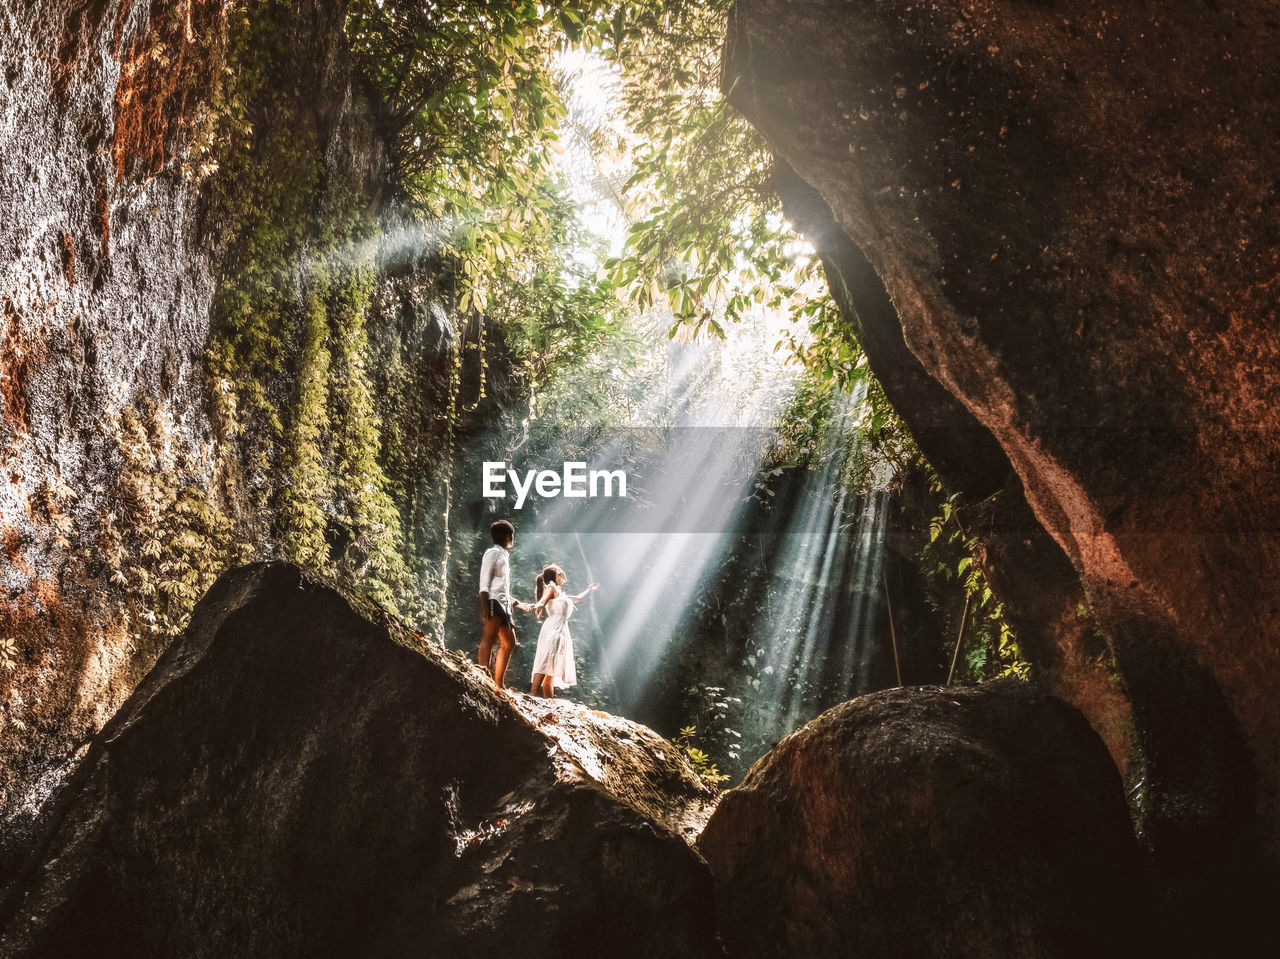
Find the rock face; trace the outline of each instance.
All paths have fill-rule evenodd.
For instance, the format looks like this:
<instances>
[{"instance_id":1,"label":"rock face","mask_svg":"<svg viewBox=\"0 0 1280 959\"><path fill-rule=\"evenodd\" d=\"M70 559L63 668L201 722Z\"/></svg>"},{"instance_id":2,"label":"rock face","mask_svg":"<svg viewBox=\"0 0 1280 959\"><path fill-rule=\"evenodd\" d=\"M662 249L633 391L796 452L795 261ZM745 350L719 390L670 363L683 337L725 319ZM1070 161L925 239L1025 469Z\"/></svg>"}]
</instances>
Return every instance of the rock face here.
<instances>
[{"instance_id":1,"label":"rock face","mask_svg":"<svg viewBox=\"0 0 1280 959\"><path fill-rule=\"evenodd\" d=\"M116 96L129 51L148 39L149 4L7 0L0 5L6 68L0 80L0 129L9 145L0 162L0 404L0 632L8 649L1 648L0 713L0 814L13 812L49 760L62 758L103 723L160 652L145 630L129 630L121 591L110 585L103 519L119 507L124 411L143 399L171 428L165 441L197 461L211 436L202 408L199 360L207 336L216 265L197 237L197 190L179 174L157 178L122 175L115 162ZM197 4L196 23L203 32L208 4ZM148 109L153 101L140 89L132 104ZM159 140L168 141L168 122L160 122Z\"/></svg>"},{"instance_id":2,"label":"rock face","mask_svg":"<svg viewBox=\"0 0 1280 959\"><path fill-rule=\"evenodd\" d=\"M1001 444L1037 517L1079 573L1090 605L1108 633L1124 677L1145 762L1142 828L1159 861L1169 870L1201 871L1262 843L1274 860L1280 851L1280 670L1280 474L1280 342L1275 338L1280 237L1275 170L1280 167L1280 63L1273 54L1280 27L1270 3L1194 4L1158 12L1121 12L1079 0L1031 3L744 1L734 7L726 52L726 90L797 174L820 193L893 302L907 347Z\"/></svg>"},{"instance_id":3,"label":"rock face","mask_svg":"<svg viewBox=\"0 0 1280 959\"><path fill-rule=\"evenodd\" d=\"M905 342L896 307L869 261L839 225L826 201L781 160L777 162L773 181L790 222L818 249L833 298L852 324L876 376L898 414L910 425L913 436L947 486L967 497L959 506L965 527L984 531L985 571L1000 596L1005 616L1017 631L1022 650L1035 665L1035 681L1082 710L1105 741L1122 771L1127 767L1133 741L1130 705L1114 679L1114 662L1105 644L1096 642L1090 617L1080 615L1085 599L1078 574L1059 545L1041 527L1028 505L1019 479L993 435L937 380L931 376Z\"/></svg>"},{"instance_id":4,"label":"rock face","mask_svg":"<svg viewBox=\"0 0 1280 959\"><path fill-rule=\"evenodd\" d=\"M98 736L58 801L51 828L3 907L0 949L6 956L255 955L716 956L710 874L678 832L698 829L710 809L709 793L673 746L645 728L576 706L498 695L474 667L420 639L379 611L310 578L292 565L275 563L244 567L223 576L199 605L191 625Z\"/></svg>"},{"instance_id":5,"label":"rock face","mask_svg":"<svg viewBox=\"0 0 1280 959\"><path fill-rule=\"evenodd\" d=\"M1138 927L1141 857L1129 823L1119 777L1100 740L1077 710L1016 680L1004 680L973 689L914 687L865 696L834 708L789 737L755 765L740 787L725 794L697 844L712 868L725 945L736 959L755 957L1063 957L1121 955L1127 928Z\"/></svg>"},{"instance_id":6,"label":"rock face","mask_svg":"<svg viewBox=\"0 0 1280 959\"><path fill-rule=\"evenodd\" d=\"M9 146L0 157L0 483L0 875L9 870L53 783L153 665L219 572L257 557L298 554L299 514L309 519L307 564L353 581L390 538L370 535L390 525L373 511L334 508L354 498L332 481L290 477L300 458L286 446L334 408L378 413L311 446L324 462L364 462L356 487L374 470L360 446L398 451L371 485L388 488L405 516L439 516L433 485L440 409L447 400L453 327L430 260L405 243L387 185L391 161L368 102L358 89L344 35L346 0L267 0L251 5L205 0L174 4L118 0L0 0L0 128ZM438 567L437 524L420 523L416 552ZM307 491L287 514L281 490ZM330 327L352 334L344 345L322 333ZM305 368L311 393L306 410L299 384Z\"/></svg>"}]
</instances>

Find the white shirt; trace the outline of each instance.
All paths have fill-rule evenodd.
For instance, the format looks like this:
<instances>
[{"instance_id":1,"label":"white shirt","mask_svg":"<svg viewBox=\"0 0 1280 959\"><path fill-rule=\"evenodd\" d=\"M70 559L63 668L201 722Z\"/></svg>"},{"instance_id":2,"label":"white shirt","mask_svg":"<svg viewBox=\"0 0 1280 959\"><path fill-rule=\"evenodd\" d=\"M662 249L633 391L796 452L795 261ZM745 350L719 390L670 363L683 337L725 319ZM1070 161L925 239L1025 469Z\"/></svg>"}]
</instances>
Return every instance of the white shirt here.
<instances>
[{"instance_id":1,"label":"white shirt","mask_svg":"<svg viewBox=\"0 0 1280 959\"><path fill-rule=\"evenodd\" d=\"M508 551L503 547L494 545L485 552L482 563L479 582L479 592L483 593L487 592L491 601L496 601L505 607L509 607L511 597L510 592L510 568Z\"/></svg>"}]
</instances>

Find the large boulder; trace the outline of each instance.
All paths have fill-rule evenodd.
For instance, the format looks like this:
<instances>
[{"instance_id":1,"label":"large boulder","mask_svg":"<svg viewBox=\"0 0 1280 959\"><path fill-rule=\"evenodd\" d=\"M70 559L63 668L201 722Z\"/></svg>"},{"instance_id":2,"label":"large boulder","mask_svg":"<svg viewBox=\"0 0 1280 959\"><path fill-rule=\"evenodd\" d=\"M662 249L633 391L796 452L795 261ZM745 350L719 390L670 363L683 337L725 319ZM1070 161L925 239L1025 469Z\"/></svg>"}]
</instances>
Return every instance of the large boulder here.
<instances>
[{"instance_id":1,"label":"large boulder","mask_svg":"<svg viewBox=\"0 0 1280 959\"><path fill-rule=\"evenodd\" d=\"M224 575L198 606L190 626L102 731L64 790L48 831L0 912L0 952L7 956L637 956L708 956L717 954L709 872L681 833L696 834L710 809L709 792L672 744L643 727L577 706L498 694L472 665L417 636L384 613L281 562L244 567Z\"/></svg>"},{"instance_id":2,"label":"large boulder","mask_svg":"<svg viewBox=\"0 0 1280 959\"><path fill-rule=\"evenodd\" d=\"M858 279L881 287L896 312L906 347L1001 445L1038 520L1080 574L1088 601L1115 646L1143 754L1142 829L1156 859L1170 875L1220 870L1257 847L1280 859L1280 566L1278 446L1280 423L1280 339L1276 338L1280 241L1276 172L1280 167L1280 60L1274 54L1280 26L1271 2L1198 3L1125 10L1084 0L972 3L967 0L744 0L734 5L726 50L725 89L793 170L825 199L838 226L871 266Z\"/></svg>"},{"instance_id":3,"label":"large boulder","mask_svg":"<svg viewBox=\"0 0 1280 959\"><path fill-rule=\"evenodd\" d=\"M712 868L725 945L734 959L844 956L995 959L1121 955L1141 916L1141 855L1129 820L1119 777L1104 745L1078 710L1019 681L1005 680L974 688L913 687L868 695L833 708L787 738L753 767L740 787L725 794L697 843Z\"/></svg>"}]
</instances>

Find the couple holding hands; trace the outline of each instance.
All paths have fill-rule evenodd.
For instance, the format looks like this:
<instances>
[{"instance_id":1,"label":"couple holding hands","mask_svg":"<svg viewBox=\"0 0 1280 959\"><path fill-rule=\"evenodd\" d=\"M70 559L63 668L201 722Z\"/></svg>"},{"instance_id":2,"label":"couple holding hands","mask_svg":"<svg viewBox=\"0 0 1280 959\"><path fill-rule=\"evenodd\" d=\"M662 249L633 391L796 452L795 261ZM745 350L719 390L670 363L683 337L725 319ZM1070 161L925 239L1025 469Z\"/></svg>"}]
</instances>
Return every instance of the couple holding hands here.
<instances>
[{"instance_id":1,"label":"couple holding hands","mask_svg":"<svg viewBox=\"0 0 1280 959\"><path fill-rule=\"evenodd\" d=\"M568 576L556 564L545 567L535 578L535 602L527 603L515 599L511 592L509 551L514 542L515 528L508 520L497 520L490 528L494 545L485 552L481 567L478 604L482 627L478 656L479 665L488 672L499 689L504 688L505 672L516 643L511 606L547 619L540 630L533 668L532 695L550 698L554 696L555 685L570 686L577 683L571 637L568 627L568 620L577 604L599 586L594 582L575 597L564 591Z\"/></svg>"}]
</instances>

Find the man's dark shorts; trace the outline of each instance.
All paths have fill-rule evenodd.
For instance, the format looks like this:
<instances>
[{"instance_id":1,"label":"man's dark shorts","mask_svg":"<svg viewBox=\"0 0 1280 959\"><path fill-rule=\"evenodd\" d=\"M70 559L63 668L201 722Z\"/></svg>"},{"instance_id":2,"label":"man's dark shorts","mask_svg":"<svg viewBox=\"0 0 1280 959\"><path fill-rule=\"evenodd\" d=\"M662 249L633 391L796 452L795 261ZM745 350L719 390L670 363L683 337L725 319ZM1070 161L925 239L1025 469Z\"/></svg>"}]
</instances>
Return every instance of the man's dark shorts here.
<instances>
[{"instance_id":1,"label":"man's dark shorts","mask_svg":"<svg viewBox=\"0 0 1280 959\"><path fill-rule=\"evenodd\" d=\"M510 611L505 605L498 601L490 599L489 606L490 617L497 617L500 621L500 625L512 628L514 634L514 625Z\"/></svg>"}]
</instances>

